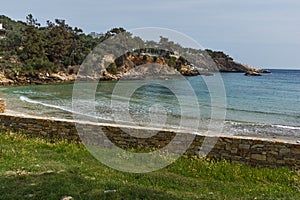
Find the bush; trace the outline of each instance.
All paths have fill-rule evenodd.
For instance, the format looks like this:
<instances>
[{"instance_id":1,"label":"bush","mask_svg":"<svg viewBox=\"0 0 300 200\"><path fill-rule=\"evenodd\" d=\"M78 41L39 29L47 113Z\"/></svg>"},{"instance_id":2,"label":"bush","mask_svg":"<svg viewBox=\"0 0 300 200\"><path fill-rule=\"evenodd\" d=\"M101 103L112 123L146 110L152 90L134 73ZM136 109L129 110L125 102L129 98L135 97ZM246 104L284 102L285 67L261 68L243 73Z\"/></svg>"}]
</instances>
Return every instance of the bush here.
<instances>
[{"instance_id":1,"label":"bush","mask_svg":"<svg viewBox=\"0 0 300 200\"><path fill-rule=\"evenodd\" d=\"M40 58L36 58L32 59L26 60L22 70L24 72L28 72L38 70L36 71L49 72L55 72L57 69L53 63L48 60Z\"/></svg>"},{"instance_id":2,"label":"bush","mask_svg":"<svg viewBox=\"0 0 300 200\"><path fill-rule=\"evenodd\" d=\"M116 74L117 72L117 67L115 63L111 63L107 68L107 71L112 74Z\"/></svg>"},{"instance_id":3,"label":"bush","mask_svg":"<svg viewBox=\"0 0 300 200\"><path fill-rule=\"evenodd\" d=\"M168 64L169 67L175 67L176 66L176 62L177 58L175 57L170 57Z\"/></svg>"},{"instance_id":4,"label":"bush","mask_svg":"<svg viewBox=\"0 0 300 200\"><path fill-rule=\"evenodd\" d=\"M68 66L72 65L72 59L69 57L64 57L63 60L63 64L64 66Z\"/></svg>"}]
</instances>

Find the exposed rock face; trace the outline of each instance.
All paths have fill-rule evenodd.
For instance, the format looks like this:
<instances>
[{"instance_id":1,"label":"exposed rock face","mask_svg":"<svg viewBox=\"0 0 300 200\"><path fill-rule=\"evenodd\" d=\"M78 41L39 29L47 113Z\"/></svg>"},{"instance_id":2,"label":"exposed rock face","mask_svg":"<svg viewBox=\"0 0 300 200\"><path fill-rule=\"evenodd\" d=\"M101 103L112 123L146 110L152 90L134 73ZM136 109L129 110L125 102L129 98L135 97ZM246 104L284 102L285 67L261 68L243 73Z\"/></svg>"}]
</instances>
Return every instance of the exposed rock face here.
<instances>
[{"instance_id":1,"label":"exposed rock face","mask_svg":"<svg viewBox=\"0 0 300 200\"><path fill-rule=\"evenodd\" d=\"M261 73L270 73L270 71L258 68L251 67L245 64L243 64L236 62L229 56L220 51L214 51L207 49L206 51L208 54L213 60L216 65L218 71L223 72L247 72L249 71Z\"/></svg>"},{"instance_id":2,"label":"exposed rock face","mask_svg":"<svg viewBox=\"0 0 300 200\"><path fill-rule=\"evenodd\" d=\"M116 80L121 78L128 79L139 79L147 77L158 78L162 78L170 76L182 75L187 76L194 76L201 75L199 71L195 68L185 59L183 57L170 55L169 54L161 55L154 55L143 53L128 53L116 59L108 67L102 67L104 72L102 79L107 78L116 79Z\"/></svg>"},{"instance_id":3,"label":"exposed rock face","mask_svg":"<svg viewBox=\"0 0 300 200\"><path fill-rule=\"evenodd\" d=\"M14 83L14 81L8 78L2 73L0 73L0 85L13 85Z\"/></svg>"},{"instance_id":4,"label":"exposed rock face","mask_svg":"<svg viewBox=\"0 0 300 200\"><path fill-rule=\"evenodd\" d=\"M32 72L28 74L22 75L12 71L5 74L0 74L0 85L16 85L39 84L46 84L70 82L74 82L76 78L87 81L106 80L133 79L142 79L149 78L162 79L179 75L188 76L207 75L205 76L213 75L213 72L244 72L248 76L260 76L256 73L269 73L269 71L251 67L247 65L234 62L232 58L229 57L221 52L211 52L209 56L204 54L188 57L187 59L181 56L176 55L172 52L159 50L160 53L144 53L139 51L137 52L129 52L115 59L113 55L105 55L101 61L96 61L92 67L94 69L88 69L86 73L82 72L78 75L79 66L71 66L68 70L50 74L38 72ZM189 61L190 59L194 64Z\"/></svg>"},{"instance_id":5,"label":"exposed rock face","mask_svg":"<svg viewBox=\"0 0 300 200\"><path fill-rule=\"evenodd\" d=\"M247 65L238 63L233 61L234 60L222 53L219 53L216 57L215 55L208 59L204 55L202 57L198 55L189 57L192 59L199 57L197 61L194 61L197 66L195 66L190 62L186 59L181 56L177 56L170 52L164 52L159 54L151 53L144 53L139 51L139 52L128 53L114 60L114 62L111 58L112 63L106 67L102 63L102 70L104 71L102 79L107 80L117 80L121 78L130 79L140 79L151 76L155 78L163 78L169 76L180 75L187 76L208 75L212 75L212 73L217 71L222 72L246 72L269 73L269 71L257 68L254 68Z\"/></svg>"},{"instance_id":6,"label":"exposed rock face","mask_svg":"<svg viewBox=\"0 0 300 200\"><path fill-rule=\"evenodd\" d=\"M45 73L35 73L27 74L23 76L15 74L16 75L11 75L8 77L2 74L0 74L0 85L20 85L37 84L35 85L44 84L64 83L70 82L74 82L76 78L76 74L70 74L62 72L61 72L51 74Z\"/></svg>"},{"instance_id":7,"label":"exposed rock face","mask_svg":"<svg viewBox=\"0 0 300 200\"><path fill-rule=\"evenodd\" d=\"M133 68L127 72L126 72L119 78L124 79L146 79L161 78L163 79L172 76L179 76L180 74L181 73L171 68L166 65L162 65L155 63L148 63Z\"/></svg>"},{"instance_id":8,"label":"exposed rock face","mask_svg":"<svg viewBox=\"0 0 300 200\"><path fill-rule=\"evenodd\" d=\"M247 72L249 71L261 73L269 73L269 71L267 70L256 68L251 67L247 65L235 62L231 60L220 59L218 59L220 58L214 59L215 64L216 62L217 68L218 68L220 72Z\"/></svg>"}]
</instances>

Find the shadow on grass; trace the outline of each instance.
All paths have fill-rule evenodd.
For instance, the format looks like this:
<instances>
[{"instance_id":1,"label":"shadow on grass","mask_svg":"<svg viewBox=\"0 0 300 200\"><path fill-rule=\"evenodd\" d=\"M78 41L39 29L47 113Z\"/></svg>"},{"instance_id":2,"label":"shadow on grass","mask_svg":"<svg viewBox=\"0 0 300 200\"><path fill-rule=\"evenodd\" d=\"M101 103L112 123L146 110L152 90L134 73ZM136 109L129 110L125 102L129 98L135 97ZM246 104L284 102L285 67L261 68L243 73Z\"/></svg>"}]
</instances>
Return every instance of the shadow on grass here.
<instances>
[{"instance_id":1,"label":"shadow on grass","mask_svg":"<svg viewBox=\"0 0 300 200\"><path fill-rule=\"evenodd\" d=\"M171 194L153 189L135 185L128 183L120 183L115 181L95 179L91 177L85 177L77 174L64 172L58 173L52 172L50 173L40 174L36 175L32 174L28 175L4 175L0 177L0 199L60 199L65 196L70 196L76 199L149 199L179 199L179 198ZM112 191L105 193L108 190Z\"/></svg>"}]
</instances>

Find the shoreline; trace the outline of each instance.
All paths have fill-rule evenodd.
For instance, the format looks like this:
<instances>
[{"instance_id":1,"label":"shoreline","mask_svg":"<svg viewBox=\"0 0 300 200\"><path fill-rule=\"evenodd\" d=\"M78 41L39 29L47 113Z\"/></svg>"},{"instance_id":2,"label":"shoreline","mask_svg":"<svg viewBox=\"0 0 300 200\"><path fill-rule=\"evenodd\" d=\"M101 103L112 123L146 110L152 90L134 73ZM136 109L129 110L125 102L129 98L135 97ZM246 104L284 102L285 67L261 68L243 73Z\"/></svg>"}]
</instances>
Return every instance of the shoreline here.
<instances>
[{"instance_id":1,"label":"shoreline","mask_svg":"<svg viewBox=\"0 0 300 200\"><path fill-rule=\"evenodd\" d=\"M284 133L285 131L288 132L291 130L300 130L300 127L296 126L289 126L273 124L267 124L254 122L250 122L231 120L225 120L222 134L216 134L222 136L232 136L248 138L267 139L275 140L278 139L292 142L293 143L300 143L300 134L293 133L293 134ZM57 109L70 114L69 117L56 117L52 115L45 116L25 113L8 109L6 114L18 116L22 117L26 116L34 118L45 119L53 119L65 121L64 120L71 122L72 121L76 121L74 118L74 113L70 110L63 110L56 108ZM144 126L139 126L133 123L126 123L125 121L121 121L117 122L113 120L107 119L94 119L101 124L112 125L136 127L142 127ZM144 128L173 130L174 131L179 130L177 126L161 128L157 126L147 127ZM244 129L250 130L254 129L259 131L255 133L249 132L242 133ZM200 134L206 131L200 128L196 131ZM278 132L274 132L267 130L273 127L273 131L275 130ZM186 131L191 132L187 127L182 129Z\"/></svg>"},{"instance_id":2,"label":"shoreline","mask_svg":"<svg viewBox=\"0 0 300 200\"><path fill-rule=\"evenodd\" d=\"M110 77L105 76L101 77L97 77L85 76L78 77L77 74L68 74L64 72L60 72L49 75L41 73L35 75L31 77L21 76L23 77L18 77L14 79L8 78L3 75L3 73L0 73L0 87L21 86L47 85L68 84L74 84L77 80L89 82L106 81L117 81L121 80L123 81L140 80L144 80L148 77L134 77L136 76L130 77L122 77L118 79L113 79ZM193 76L214 76L215 73L226 74L232 73L237 74L244 74L244 71L216 71L208 72L204 71L204 72L199 71L199 74ZM178 74L172 75L174 74L168 74L164 75L158 76L154 79L159 79L166 80L171 79L178 76ZM191 77L188 75L180 75L186 77ZM270 73L268 72L260 72L263 73Z\"/></svg>"},{"instance_id":3,"label":"shoreline","mask_svg":"<svg viewBox=\"0 0 300 200\"><path fill-rule=\"evenodd\" d=\"M82 123L94 125L102 125L114 127L129 128L134 128L147 130L152 131L154 130L157 131L159 130L162 131L183 132L191 134L202 135L200 136L217 137L230 137L235 138L252 139L256 139L270 141L276 141L287 142L293 144L300 144L300 136L299 138L295 138L295 136L285 135L268 135L254 134L242 135L236 134L238 135L222 133L217 133L213 135L207 135L199 130L196 132L186 129L167 128L151 127L144 127L135 125L125 124L119 124L113 123L108 120L105 122L79 121L75 119L67 119L54 117L40 116L23 113L11 110L7 110L6 113L0 113L0 115L5 115L26 118L38 119L47 120L51 120L72 123ZM225 121L225 125L227 123L231 123L234 121ZM236 122L236 121L233 123L248 123L246 122ZM269 125L272 126L274 125Z\"/></svg>"},{"instance_id":4,"label":"shoreline","mask_svg":"<svg viewBox=\"0 0 300 200\"><path fill-rule=\"evenodd\" d=\"M246 137L250 136L260 138L281 138L289 140L300 140L300 127L297 127L297 125L291 125L295 127L289 127L291 123L286 123L283 121L277 121L280 123L272 123L278 120L272 120L272 119L264 121L262 120L249 119L249 121L236 121L237 118L230 118L234 120L226 120L228 133L234 133L234 135ZM58 104L52 103L54 104L58 106L56 106L48 112L46 108L38 107L45 112L38 113L42 116L52 116L57 117L56 110L59 116L61 114L60 118L72 119L72 110L70 105ZM24 110L25 106L29 106L31 110L30 109L28 113L34 114L35 112L36 103L29 105L24 101L24 106L18 97L24 93L17 93L16 99L12 99L8 107L14 110L15 106L15 109L21 112ZM74 82L70 81L60 82L54 82L50 84L45 83L42 88L50 88L51 85L61 85L70 84L66 87L71 89ZM24 85L14 85L10 86L0 88L8 91L3 91L3 97L5 97L6 93L10 95L10 90L9 87L22 87ZM111 121L111 118L107 115L103 115L103 121L108 122L126 124L130 124L126 122L117 122ZM24 87L26 90L29 89L35 88L36 86L32 84L27 84L31 87ZM11 91L19 90L12 88ZM104 81L107 82L115 82L113 81ZM102 115L100 112L99 119ZM67 110L62 109L67 107ZM10 97L8 95L8 102ZM24 89L20 88L20 91ZM173 127L176 128L176 125ZM188 129L188 126L185 128ZM28 95L24 95L25 97ZM39 104L43 105L42 103ZM56 86L53 87L56 88ZM57 87L60 88L60 86ZM27 97L30 98L30 96ZM205 122L205 117L204 122Z\"/></svg>"}]
</instances>

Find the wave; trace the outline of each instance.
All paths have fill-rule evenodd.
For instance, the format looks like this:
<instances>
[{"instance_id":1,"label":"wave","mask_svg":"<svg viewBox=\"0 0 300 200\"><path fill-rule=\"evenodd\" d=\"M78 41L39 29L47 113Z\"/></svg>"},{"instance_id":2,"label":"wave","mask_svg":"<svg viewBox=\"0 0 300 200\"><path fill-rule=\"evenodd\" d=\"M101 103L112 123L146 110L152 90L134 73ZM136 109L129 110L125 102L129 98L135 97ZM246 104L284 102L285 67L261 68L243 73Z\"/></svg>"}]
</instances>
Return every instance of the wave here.
<instances>
[{"instance_id":1,"label":"wave","mask_svg":"<svg viewBox=\"0 0 300 200\"><path fill-rule=\"evenodd\" d=\"M295 126L291 126L279 125L272 125L272 127L276 127L286 129L296 130L300 130L300 127Z\"/></svg>"},{"instance_id":2,"label":"wave","mask_svg":"<svg viewBox=\"0 0 300 200\"><path fill-rule=\"evenodd\" d=\"M92 118L99 119L108 120L110 119L106 119L101 117L86 113L80 112L77 111L67 107L61 106L50 104L35 100L29 98L24 96L20 96L20 100L23 101L34 104L42 105L43 106L53 108L64 111L74 114L78 115L85 116Z\"/></svg>"},{"instance_id":3,"label":"wave","mask_svg":"<svg viewBox=\"0 0 300 200\"><path fill-rule=\"evenodd\" d=\"M226 121L227 127L243 127L242 129L250 129L254 128L257 129L261 129L265 131L270 129L274 130L275 129L279 131L281 130L282 131L286 130L291 131L296 131L297 135L299 133L300 127L298 126L292 126L284 125L274 124L256 123L252 122L234 121Z\"/></svg>"},{"instance_id":4,"label":"wave","mask_svg":"<svg viewBox=\"0 0 300 200\"><path fill-rule=\"evenodd\" d=\"M88 117L89 119L93 118L94 119L103 120L112 122L113 121L117 123L122 123L126 124L135 125L135 123L133 122L122 120L114 120L111 118L101 116L97 116L94 114L90 114L86 112L80 112L80 110L74 110L74 109L62 106L55 105L35 100L29 98L24 96L20 96L20 100L23 101L33 104L36 104L41 105L47 107L54 108L56 109L65 111L76 115ZM80 117L76 117L72 116L76 119L76 118L83 119ZM86 105L87 102L86 102L82 104L85 105Z\"/></svg>"},{"instance_id":5,"label":"wave","mask_svg":"<svg viewBox=\"0 0 300 200\"><path fill-rule=\"evenodd\" d=\"M71 109L69 109L65 107L51 104L46 103L35 100L29 98L24 96L20 96L20 100L23 101L34 104L38 104L44 106L53 108L65 111L72 113L75 112Z\"/></svg>"},{"instance_id":6,"label":"wave","mask_svg":"<svg viewBox=\"0 0 300 200\"><path fill-rule=\"evenodd\" d=\"M78 110L63 106L55 105L35 100L29 98L24 96L20 96L20 100L23 101L33 104L36 104L51 108L52 108L65 111L73 114L73 118L82 121L91 121L96 122L93 120L101 120L108 123L115 123L119 124L137 126L144 127L148 127L148 125L151 125L151 127L156 128L166 128L177 129L180 127L179 126L171 124L163 124L157 123L159 124L152 123L148 124L148 123L144 124L143 122L134 120L134 118L133 117L131 122L131 120L117 119L113 117L114 113L109 113L108 117L104 116L100 116L95 112L84 112L84 107L83 110L78 109ZM89 105L87 104L91 102L81 101L76 103L78 104L76 105ZM116 112L117 111L121 111L122 112L120 108L119 107L115 107ZM180 128L184 128L188 130L188 127L182 127ZM102 112L99 114L103 114ZM158 115L161 113L157 113Z\"/></svg>"},{"instance_id":7,"label":"wave","mask_svg":"<svg viewBox=\"0 0 300 200\"><path fill-rule=\"evenodd\" d=\"M99 120L103 120L108 122L124 124L131 125L143 126L147 126L146 124L142 125L133 119L133 121L129 120L115 119L110 111L107 116L102 112L98 114L90 112L85 112L79 109L73 109L69 107L51 104L35 100L29 98L24 96L20 96L20 100L33 104L36 104L68 112L73 114L76 116L72 116L76 119L84 119L84 117L87 117L86 121L87 120L95 119ZM247 130L251 132L252 131L265 133L266 132L274 132L279 133L288 131L297 135L299 134L300 127L296 126L291 126L275 124L265 124L261 123L249 122L226 120L225 129L234 130L238 131L241 130ZM210 118L205 118L201 117L201 119L197 119L203 122L207 122L204 120L210 120ZM89 102L83 101L85 102L79 102L79 105L88 105ZM168 128L179 128L171 124L167 124ZM172 117L179 119L181 116L176 114ZM158 125L152 124L154 128L155 127L160 127L162 124L156 124ZM116 107L115 109L121 112L122 108ZM196 120L192 116L191 121ZM180 127L183 128L189 128L187 127ZM112 109L111 107L107 109ZM185 116L188 118L190 116Z\"/></svg>"},{"instance_id":8,"label":"wave","mask_svg":"<svg viewBox=\"0 0 300 200\"><path fill-rule=\"evenodd\" d=\"M273 115L284 116L298 118L300 117L299 115L294 115L285 113L271 112L262 111L252 110L239 109L235 108L226 108L227 110L232 111L242 112L253 113L262 114L269 115Z\"/></svg>"},{"instance_id":9,"label":"wave","mask_svg":"<svg viewBox=\"0 0 300 200\"><path fill-rule=\"evenodd\" d=\"M21 91L17 90L16 91L12 91L12 94L23 95L32 95L44 97L53 96L53 94L49 94L35 91L29 90L25 91Z\"/></svg>"}]
</instances>

